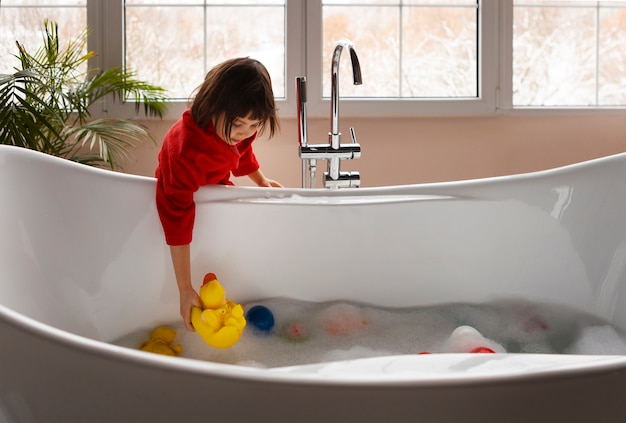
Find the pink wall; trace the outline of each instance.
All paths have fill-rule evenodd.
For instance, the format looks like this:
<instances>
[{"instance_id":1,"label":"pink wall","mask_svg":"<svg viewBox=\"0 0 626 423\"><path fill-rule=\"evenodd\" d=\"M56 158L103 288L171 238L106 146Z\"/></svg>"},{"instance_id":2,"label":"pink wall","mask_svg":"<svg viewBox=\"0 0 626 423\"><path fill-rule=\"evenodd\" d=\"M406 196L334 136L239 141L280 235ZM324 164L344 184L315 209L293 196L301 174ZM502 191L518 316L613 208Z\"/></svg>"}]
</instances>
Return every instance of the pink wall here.
<instances>
[{"instance_id":1,"label":"pink wall","mask_svg":"<svg viewBox=\"0 0 626 423\"><path fill-rule=\"evenodd\" d=\"M358 118L342 117L343 142L349 142L348 127L354 125L358 141L362 147L362 157L356 161L342 161L341 170L358 170L361 174L362 186L380 186L469 179L520 173L551 168L626 151L626 118L622 112L612 111L605 113L598 113L558 115L551 113L518 116L506 115L483 117L437 118ZM255 150L265 174L286 186L297 187L301 185L301 163L297 154L297 123L295 119L282 119L280 133L271 140L261 139L255 143ZM124 165L124 172L152 176L161 139L173 121L145 121L158 144L145 143L135 151L135 160ZM325 143L328 139L329 123L327 119L309 119L309 143ZM240 185L250 185L248 178L240 178L235 182ZM320 163L318 175L325 170L325 163Z\"/></svg>"}]
</instances>

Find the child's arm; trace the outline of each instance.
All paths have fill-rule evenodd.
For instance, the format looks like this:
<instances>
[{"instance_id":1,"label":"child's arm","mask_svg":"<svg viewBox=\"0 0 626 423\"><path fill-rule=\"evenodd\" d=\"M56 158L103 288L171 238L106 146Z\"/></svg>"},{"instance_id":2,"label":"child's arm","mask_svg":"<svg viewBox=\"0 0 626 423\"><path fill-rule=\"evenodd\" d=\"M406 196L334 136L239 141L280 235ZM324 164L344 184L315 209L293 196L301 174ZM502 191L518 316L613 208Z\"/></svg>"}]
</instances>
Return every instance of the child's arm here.
<instances>
[{"instance_id":1,"label":"child's arm","mask_svg":"<svg viewBox=\"0 0 626 423\"><path fill-rule=\"evenodd\" d=\"M201 303L198 294L192 287L190 265L190 244L184 245L170 246L170 250L176 279L180 296L180 313L184 321L185 325L190 331L194 330L191 320L191 310L193 306L201 307Z\"/></svg>"},{"instance_id":2,"label":"child's arm","mask_svg":"<svg viewBox=\"0 0 626 423\"><path fill-rule=\"evenodd\" d=\"M247 176L258 186L263 187L282 187L282 185L276 181L266 178L263 174L260 169L259 169L251 173Z\"/></svg>"}]
</instances>

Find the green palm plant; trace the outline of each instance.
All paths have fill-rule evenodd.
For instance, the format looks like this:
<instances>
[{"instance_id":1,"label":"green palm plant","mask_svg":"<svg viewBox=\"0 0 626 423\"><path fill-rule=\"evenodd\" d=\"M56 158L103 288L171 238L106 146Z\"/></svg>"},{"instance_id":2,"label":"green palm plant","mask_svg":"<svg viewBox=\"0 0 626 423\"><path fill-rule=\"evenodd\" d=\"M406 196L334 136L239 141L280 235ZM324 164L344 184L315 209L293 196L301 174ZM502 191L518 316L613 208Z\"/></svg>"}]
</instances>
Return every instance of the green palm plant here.
<instances>
[{"instance_id":1,"label":"green palm plant","mask_svg":"<svg viewBox=\"0 0 626 423\"><path fill-rule=\"evenodd\" d=\"M163 89L137 79L133 72L120 68L103 70L88 67L88 60L95 56L94 51L87 51L86 46L89 30L85 29L77 38L70 41L64 48L60 47L57 22L44 21L44 43L34 54L28 53L20 42L16 41L20 66L13 75L0 74L0 143L24 147L89 165L114 169L119 168L121 161L132 156L130 149L140 142L152 138L144 126L129 119L109 117L91 118L92 107L107 96L120 103L132 98L135 102L135 112L139 113L141 106L147 116L162 117L166 110L166 95Z\"/></svg>"}]
</instances>

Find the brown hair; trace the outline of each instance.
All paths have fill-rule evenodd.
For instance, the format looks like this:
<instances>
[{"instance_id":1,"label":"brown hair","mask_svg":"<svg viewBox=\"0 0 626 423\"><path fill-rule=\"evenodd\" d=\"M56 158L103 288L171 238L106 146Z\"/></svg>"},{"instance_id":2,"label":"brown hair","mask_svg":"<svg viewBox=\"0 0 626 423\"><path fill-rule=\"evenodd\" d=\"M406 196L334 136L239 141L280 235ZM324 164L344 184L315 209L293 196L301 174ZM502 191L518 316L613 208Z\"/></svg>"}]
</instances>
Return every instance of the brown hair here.
<instances>
[{"instance_id":1,"label":"brown hair","mask_svg":"<svg viewBox=\"0 0 626 423\"><path fill-rule=\"evenodd\" d=\"M191 104L191 114L197 125L206 130L210 123L224 125L221 129L227 138L229 139L233 121L241 117L247 117L260 121L259 133L268 128L271 138L279 128L270 76L265 66L255 59L247 58L236 58L227 60L216 66L208 72L202 85L197 89L195 97ZM230 143L230 139L224 140Z\"/></svg>"}]
</instances>

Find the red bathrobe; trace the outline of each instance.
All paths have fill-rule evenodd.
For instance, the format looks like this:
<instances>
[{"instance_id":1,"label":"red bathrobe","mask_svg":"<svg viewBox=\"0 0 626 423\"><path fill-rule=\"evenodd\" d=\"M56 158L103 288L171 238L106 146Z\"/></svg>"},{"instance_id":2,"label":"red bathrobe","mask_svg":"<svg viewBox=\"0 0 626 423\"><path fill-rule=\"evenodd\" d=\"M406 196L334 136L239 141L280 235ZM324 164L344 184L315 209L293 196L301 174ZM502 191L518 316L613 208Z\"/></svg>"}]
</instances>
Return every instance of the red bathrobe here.
<instances>
[{"instance_id":1,"label":"red bathrobe","mask_svg":"<svg viewBox=\"0 0 626 423\"><path fill-rule=\"evenodd\" d=\"M183 117L173 125L165 136L158 158L159 163L156 170L157 185L156 190L156 204L165 235L165 239L168 245L185 245L191 243L195 216L194 194L200 186L212 184L234 185L230 180L230 175L239 176L249 175L259 169L259 165L252 149L252 143L256 138L257 134L234 145L229 145L216 134L212 125L204 130L195 123L189 110L183 113Z\"/></svg>"}]
</instances>

